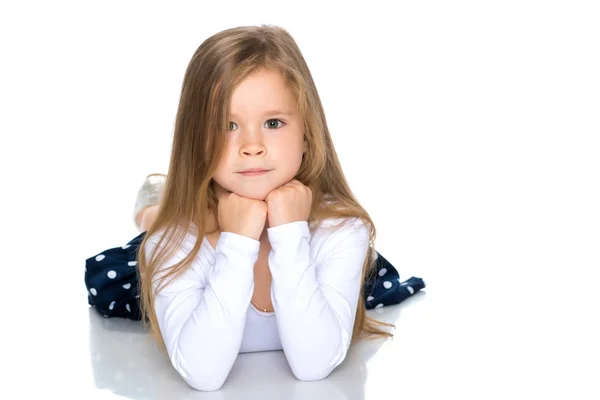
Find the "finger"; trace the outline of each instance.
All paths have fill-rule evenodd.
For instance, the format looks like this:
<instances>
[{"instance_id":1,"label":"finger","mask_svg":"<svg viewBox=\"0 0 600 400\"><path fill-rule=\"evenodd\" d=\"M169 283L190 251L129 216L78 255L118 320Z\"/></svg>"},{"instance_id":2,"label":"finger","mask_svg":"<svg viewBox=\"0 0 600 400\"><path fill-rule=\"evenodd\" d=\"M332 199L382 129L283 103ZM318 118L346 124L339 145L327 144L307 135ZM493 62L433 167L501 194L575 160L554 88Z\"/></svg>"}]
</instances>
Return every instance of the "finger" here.
<instances>
[{"instance_id":1,"label":"finger","mask_svg":"<svg viewBox=\"0 0 600 400\"><path fill-rule=\"evenodd\" d=\"M290 181L284 185L282 186L294 186L298 184L300 184L302 183L295 179L294 179Z\"/></svg>"},{"instance_id":2,"label":"finger","mask_svg":"<svg viewBox=\"0 0 600 400\"><path fill-rule=\"evenodd\" d=\"M295 180L283 186L289 186L287 187L298 189L298 190L307 188L308 190L308 186L305 185L301 182L297 180Z\"/></svg>"}]
</instances>

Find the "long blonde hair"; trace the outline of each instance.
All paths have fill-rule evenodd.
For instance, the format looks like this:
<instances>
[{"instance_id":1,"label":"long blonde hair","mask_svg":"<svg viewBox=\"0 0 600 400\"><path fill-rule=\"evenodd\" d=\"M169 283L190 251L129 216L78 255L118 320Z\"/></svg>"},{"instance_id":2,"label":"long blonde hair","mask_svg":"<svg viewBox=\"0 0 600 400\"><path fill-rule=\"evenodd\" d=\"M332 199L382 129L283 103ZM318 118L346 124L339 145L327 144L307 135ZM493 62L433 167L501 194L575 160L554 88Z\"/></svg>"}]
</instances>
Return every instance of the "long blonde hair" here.
<instances>
[{"instance_id":1,"label":"long blonde hair","mask_svg":"<svg viewBox=\"0 0 600 400\"><path fill-rule=\"evenodd\" d=\"M313 197L309 226L312 233L323 219L353 217L361 218L370 231L370 244L363 265L362 292L365 280L373 276L375 263L374 243L376 232L373 221L354 196L345 177L331 139L321 101L307 65L296 43L290 34L282 28L268 25L230 28L207 38L194 53L185 73L176 118L169 168L156 219L145 235L138 252L141 311L146 323L161 348L165 349L153 305L156 293L170 281L183 273L200 251L201 240L197 240L191 252L180 262L161 272L159 279L157 273L183 242L190 229L201 239L208 233L206 216L211 214L217 222L217 205L212 178L220 159L224 156L226 135L229 126L227 117L232 90L247 76L258 69L265 68L279 71L296 95L298 109L304 117L304 129L309 146L295 178L311 189ZM396 327L368 317L361 292L351 340L394 336L379 326ZM150 256L145 253L146 240L159 231L163 232L155 250Z\"/></svg>"}]
</instances>

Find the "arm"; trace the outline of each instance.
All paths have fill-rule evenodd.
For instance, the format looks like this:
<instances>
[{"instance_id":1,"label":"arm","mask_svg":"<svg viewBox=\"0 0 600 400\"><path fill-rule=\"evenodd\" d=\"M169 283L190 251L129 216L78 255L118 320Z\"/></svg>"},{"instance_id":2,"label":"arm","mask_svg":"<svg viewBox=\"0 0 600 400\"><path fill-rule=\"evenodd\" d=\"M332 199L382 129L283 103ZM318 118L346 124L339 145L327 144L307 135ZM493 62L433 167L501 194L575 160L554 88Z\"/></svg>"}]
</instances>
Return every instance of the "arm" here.
<instances>
[{"instance_id":1,"label":"arm","mask_svg":"<svg viewBox=\"0 0 600 400\"><path fill-rule=\"evenodd\" d=\"M214 265L210 266L201 251L192 264L182 275L165 286L156 296L154 306L160 330L172 365L186 382L195 389L207 391L218 390L224 383L237 357L242 341L247 312L254 286L254 274L253 269L259 253L259 241L229 232L222 232L216 247L216 259ZM168 267L182 260L190 251L196 239L191 235L186 238L183 246L163 267ZM153 237L146 247L147 255L159 241Z\"/></svg>"},{"instance_id":2,"label":"arm","mask_svg":"<svg viewBox=\"0 0 600 400\"><path fill-rule=\"evenodd\" d=\"M310 235L307 221L298 221L267 229L272 250L269 256L269 264L272 275L272 298L277 317L278 328L283 349L294 375L301 380L318 380L327 377L344 359L350 345L360 290L363 263L368 250L369 232L361 220L357 221L361 222L343 226L332 233L328 240L319 251L319 261L311 262Z\"/></svg>"}]
</instances>

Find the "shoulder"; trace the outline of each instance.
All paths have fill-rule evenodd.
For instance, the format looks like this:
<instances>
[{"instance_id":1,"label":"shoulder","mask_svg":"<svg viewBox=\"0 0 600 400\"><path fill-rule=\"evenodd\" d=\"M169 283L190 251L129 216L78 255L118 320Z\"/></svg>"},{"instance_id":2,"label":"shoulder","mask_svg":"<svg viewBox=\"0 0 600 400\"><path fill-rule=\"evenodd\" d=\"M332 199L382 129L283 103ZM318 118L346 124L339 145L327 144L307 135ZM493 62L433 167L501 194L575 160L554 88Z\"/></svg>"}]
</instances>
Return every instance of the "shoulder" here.
<instances>
[{"instance_id":1,"label":"shoulder","mask_svg":"<svg viewBox=\"0 0 600 400\"><path fill-rule=\"evenodd\" d=\"M343 232L364 229L368 229L363 220L358 217L327 217L320 220L313 231L322 233L334 231ZM325 194L323 200L327 207L338 203L331 194Z\"/></svg>"},{"instance_id":2,"label":"shoulder","mask_svg":"<svg viewBox=\"0 0 600 400\"><path fill-rule=\"evenodd\" d=\"M372 233L362 219L355 217L347 218L329 218L321 221L311 238L311 250L318 273L321 279L325 279L323 274L333 274L328 279L338 279L339 274L353 276L360 273L364 259L368 251Z\"/></svg>"},{"instance_id":3,"label":"shoulder","mask_svg":"<svg viewBox=\"0 0 600 400\"><path fill-rule=\"evenodd\" d=\"M198 241L198 236L192 229L185 232L178 232L170 238L165 236L165 230L160 230L147 238L145 249L147 256L152 256L159 244L161 250L168 246L175 245L175 241L178 242L183 235L181 243L177 247L175 251L171 251L171 258L167 264L172 264L185 258L192 252ZM192 265L193 269L205 265L209 265L214 257L209 244L200 238L200 247ZM166 236L172 236L170 234Z\"/></svg>"},{"instance_id":4,"label":"shoulder","mask_svg":"<svg viewBox=\"0 0 600 400\"><path fill-rule=\"evenodd\" d=\"M346 232L350 232L363 229L367 231L367 226L361 218L355 217L341 217L337 218L327 218L320 221L317 225L315 229L315 233L326 235L331 235L337 233Z\"/></svg>"},{"instance_id":5,"label":"shoulder","mask_svg":"<svg viewBox=\"0 0 600 400\"><path fill-rule=\"evenodd\" d=\"M160 244L161 248L167 244L167 241L178 240L183 236L183 240L179 249L183 251L187 250L189 251L193 247L197 240L193 232L189 230L185 233L181 231L174 233L169 232L168 236L165 229L163 229L158 231L147 237L146 242L146 246L150 248L154 248Z\"/></svg>"},{"instance_id":6,"label":"shoulder","mask_svg":"<svg viewBox=\"0 0 600 400\"><path fill-rule=\"evenodd\" d=\"M357 217L345 217L343 218L328 218L320 221L311 236L311 245L322 248L332 250L339 246L343 247L367 244L367 247L370 240L370 230L363 220Z\"/></svg>"}]
</instances>

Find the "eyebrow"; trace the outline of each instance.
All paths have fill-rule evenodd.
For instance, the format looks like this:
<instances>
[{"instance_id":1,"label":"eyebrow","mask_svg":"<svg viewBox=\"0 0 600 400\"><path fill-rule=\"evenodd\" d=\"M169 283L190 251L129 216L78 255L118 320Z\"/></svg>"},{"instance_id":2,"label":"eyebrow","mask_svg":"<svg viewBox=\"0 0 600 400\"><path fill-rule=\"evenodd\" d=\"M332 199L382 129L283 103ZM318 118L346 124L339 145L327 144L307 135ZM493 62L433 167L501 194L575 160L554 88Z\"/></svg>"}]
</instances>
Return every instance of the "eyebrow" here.
<instances>
[{"instance_id":1,"label":"eyebrow","mask_svg":"<svg viewBox=\"0 0 600 400\"><path fill-rule=\"evenodd\" d=\"M287 110L268 110L263 113L263 116L272 115L278 115L291 116L292 114L293 113ZM230 116L233 117L238 117L238 115L234 113L230 113Z\"/></svg>"}]
</instances>

